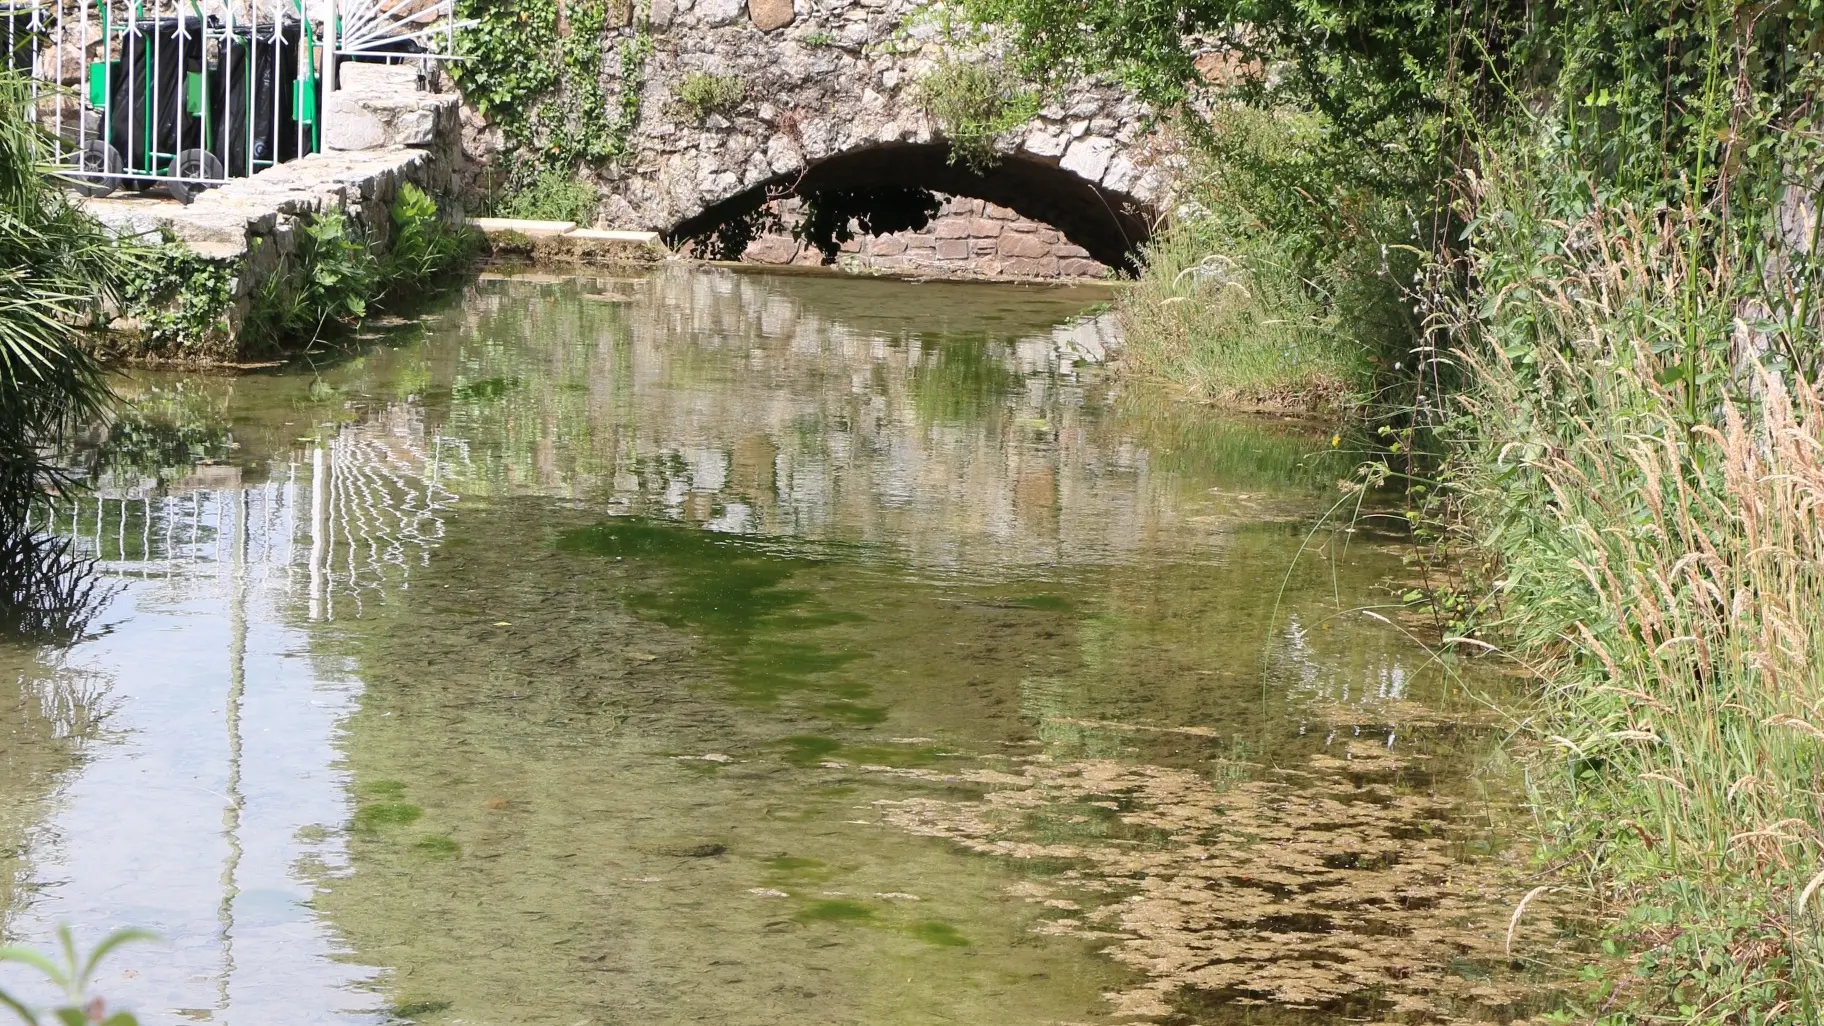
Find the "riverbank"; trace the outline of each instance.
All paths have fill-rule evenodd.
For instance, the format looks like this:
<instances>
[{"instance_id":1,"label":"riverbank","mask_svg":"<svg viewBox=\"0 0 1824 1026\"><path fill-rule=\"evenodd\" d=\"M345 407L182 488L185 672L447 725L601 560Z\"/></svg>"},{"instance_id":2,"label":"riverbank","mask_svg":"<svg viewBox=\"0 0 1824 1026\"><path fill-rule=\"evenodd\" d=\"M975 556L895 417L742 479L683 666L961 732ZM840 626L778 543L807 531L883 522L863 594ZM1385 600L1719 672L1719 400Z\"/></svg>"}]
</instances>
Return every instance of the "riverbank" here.
<instances>
[{"instance_id":1,"label":"riverbank","mask_svg":"<svg viewBox=\"0 0 1824 1026\"><path fill-rule=\"evenodd\" d=\"M1318 404L1341 377L1363 465L1347 489L1378 488L1403 497L1424 571L1402 600L1437 626L1437 642L1528 668L1539 693L1515 734L1530 771L1541 852L1538 892L1570 897L1603 923L1598 951L1556 967L1585 985L1563 1014L1601 1024L1817 1022L1824 1013L1824 948L1815 910L1824 887L1824 809L1817 800L1824 762L1824 621L1817 614L1824 413L1814 389L1824 365L1817 299L1821 144L1808 118L1819 64L1805 18L1732 4L1574 5L1558 26L1468 9L1412 21L1377 7L1278 8L1251 15L1245 31L1263 65L1301 70L1226 93L1182 43L1185 21L1102 1L1068 12L1041 0L978 4L1018 32L1032 66L1118 70L1196 115L1186 130L1210 161L1210 181L1184 205L1191 228L1159 247L1130 317L1133 368L1227 400L1273 391ZM1186 16L1218 35L1232 12L1201 7Z\"/></svg>"},{"instance_id":2,"label":"riverbank","mask_svg":"<svg viewBox=\"0 0 1824 1026\"><path fill-rule=\"evenodd\" d=\"M1449 304L1461 377L1446 395L1393 412L1371 404L1369 349L1334 346L1295 293L1280 299L1239 261L1173 238L1123 303L1130 367L1232 409L1268 400L1344 416L1343 436L1372 439L1376 450L1350 485L1404 490L1425 571L1401 579L1405 603L1444 649L1527 668L1539 698L1512 716L1529 774L1541 882L1513 914L1552 891L1600 924L1600 948L1557 965L1558 973L1584 981L1566 1011L1602 1023L1816 1021L1824 1011L1824 944L1816 925L1823 820L1815 784L1824 772L1824 674L1820 673L1824 468L1824 404L1757 324L1761 359L1730 360L1732 330L1717 312L1740 309L1750 263L1716 239L1697 239L1680 223L1692 210L1652 216L1593 207L1565 219L1539 217L1536 194L1482 195L1485 223L1511 224L1530 213L1532 231L1479 239L1478 288ZM1701 279L1687 270L1693 243L1711 272ZM1429 452L1409 455L1422 429Z\"/></svg>"}]
</instances>

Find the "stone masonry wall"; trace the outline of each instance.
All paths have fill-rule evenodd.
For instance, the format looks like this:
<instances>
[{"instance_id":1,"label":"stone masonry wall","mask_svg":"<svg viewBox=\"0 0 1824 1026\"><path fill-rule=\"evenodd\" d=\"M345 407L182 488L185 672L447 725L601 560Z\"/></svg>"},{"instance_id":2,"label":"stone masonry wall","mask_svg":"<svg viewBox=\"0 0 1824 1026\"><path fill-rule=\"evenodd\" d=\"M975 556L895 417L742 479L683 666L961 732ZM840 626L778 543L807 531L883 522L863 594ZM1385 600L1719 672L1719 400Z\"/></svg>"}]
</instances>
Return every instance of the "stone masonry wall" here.
<instances>
[{"instance_id":1,"label":"stone masonry wall","mask_svg":"<svg viewBox=\"0 0 1824 1026\"><path fill-rule=\"evenodd\" d=\"M859 153L942 143L941 129L924 111L919 92L920 79L947 61L994 62L996 46L966 34L952 36L942 6L923 0L650 0L646 25L651 45L640 79L639 115L625 159L583 172L603 193L596 226L669 231L705 209L759 187L788 187L834 159ZM1172 146L1156 132L1152 113L1113 82L1080 81L998 141L1005 159L1066 176L1099 197L1093 204L1072 200L1072 210L1040 211L1038 195L1029 214L1061 225L1075 209L1159 208L1168 200L1175 167ZM476 163L465 178L475 196L506 177L511 157L502 158L500 133L470 111L464 141ZM618 8L626 17L603 37L600 81L584 86L601 90L611 109L620 103L622 54L641 36L640 13ZM694 113L678 97L687 79L710 74L740 83L744 98L734 108L705 114Z\"/></svg>"},{"instance_id":2,"label":"stone masonry wall","mask_svg":"<svg viewBox=\"0 0 1824 1026\"><path fill-rule=\"evenodd\" d=\"M392 238L391 206L403 183L411 183L439 200L449 197L453 175L460 164L458 95L418 92L412 68L369 65L350 66L331 105L332 119L325 149L206 190L187 206L155 196L121 195L83 200L85 208L119 237L176 242L214 269L170 298L172 308L197 309L183 329L148 332L141 318L128 314L114 319L108 355L192 363L229 363L248 358L243 331L257 294L272 279L301 273L300 244L308 225L327 212L341 213L371 248L384 253ZM225 278L231 285L219 294L202 294L209 277Z\"/></svg>"},{"instance_id":3,"label":"stone masonry wall","mask_svg":"<svg viewBox=\"0 0 1824 1026\"><path fill-rule=\"evenodd\" d=\"M1011 209L968 197L947 197L937 217L923 231L895 233L876 237L863 235L843 245L837 266L847 270L892 272L945 277L1006 278L1103 278L1111 270L1062 236L1058 230L1019 215ZM819 265L823 254L787 235L768 235L754 241L743 254L743 262L776 265ZM798 200L781 203L781 215L794 213Z\"/></svg>"}]
</instances>

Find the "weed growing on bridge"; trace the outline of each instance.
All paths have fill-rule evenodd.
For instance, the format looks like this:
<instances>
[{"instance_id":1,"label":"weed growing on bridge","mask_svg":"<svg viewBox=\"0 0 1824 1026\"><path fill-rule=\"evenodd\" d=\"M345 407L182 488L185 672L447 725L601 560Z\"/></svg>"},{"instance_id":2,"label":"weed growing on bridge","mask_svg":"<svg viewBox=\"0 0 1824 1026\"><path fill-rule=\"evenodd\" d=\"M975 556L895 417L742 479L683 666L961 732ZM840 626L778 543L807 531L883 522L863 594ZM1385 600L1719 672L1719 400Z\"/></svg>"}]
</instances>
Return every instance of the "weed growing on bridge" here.
<instances>
[{"instance_id":1,"label":"weed growing on bridge","mask_svg":"<svg viewBox=\"0 0 1824 1026\"><path fill-rule=\"evenodd\" d=\"M998 159L996 145L1002 135L1032 118L1039 109L1038 92L1024 85L1007 67L996 62L945 61L932 68L916 83L919 102L936 122L951 145L951 162L962 164L980 173L991 169Z\"/></svg>"},{"instance_id":2,"label":"weed growing on bridge","mask_svg":"<svg viewBox=\"0 0 1824 1026\"><path fill-rule=\"evenodd\" d=\"M701 120L713 114L732 117L748 100L748 85L738 76L697 71L688 74L675 86L674 95L677 103L694 118Z\"/></svg>"}]
</instances>

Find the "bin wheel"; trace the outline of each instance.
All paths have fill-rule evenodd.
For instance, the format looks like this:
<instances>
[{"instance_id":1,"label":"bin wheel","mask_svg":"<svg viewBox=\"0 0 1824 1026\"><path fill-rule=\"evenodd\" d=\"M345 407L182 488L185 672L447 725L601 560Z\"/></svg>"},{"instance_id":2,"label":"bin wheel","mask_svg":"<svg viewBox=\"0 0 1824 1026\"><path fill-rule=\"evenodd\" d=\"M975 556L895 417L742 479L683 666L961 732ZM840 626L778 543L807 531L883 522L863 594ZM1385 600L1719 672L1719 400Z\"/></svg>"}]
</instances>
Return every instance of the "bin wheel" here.
<instances>
[{"instance_id":1,"label":"bin wheel","mask_svg":"<svg viewBox=\"0 0 1824 1026\"><path fill-rule=\"evenodd\" d=\"M170 168L173 179L165 184L172 197L187 205L192 202L196 194L211 186L207 184L175 180L187 178L221 179L225 177L225 169L220 158L206 150L194 148L178 152Z\"/></svg>"},{"instance_id":2,"label":"bin wheel","mask_svg":"<svg viewBox=\"0 0 1824 1026\"><path fill-rule=\"evenodd\" d=\"M125 164L118 150L101 140L89 140L78 153L77 171L113 176L121 173ZM71 187L80 195L97 198L109 195L115 191L118 183L114 177L81 177L70 179Z\"/></svg>"}]
</instances>

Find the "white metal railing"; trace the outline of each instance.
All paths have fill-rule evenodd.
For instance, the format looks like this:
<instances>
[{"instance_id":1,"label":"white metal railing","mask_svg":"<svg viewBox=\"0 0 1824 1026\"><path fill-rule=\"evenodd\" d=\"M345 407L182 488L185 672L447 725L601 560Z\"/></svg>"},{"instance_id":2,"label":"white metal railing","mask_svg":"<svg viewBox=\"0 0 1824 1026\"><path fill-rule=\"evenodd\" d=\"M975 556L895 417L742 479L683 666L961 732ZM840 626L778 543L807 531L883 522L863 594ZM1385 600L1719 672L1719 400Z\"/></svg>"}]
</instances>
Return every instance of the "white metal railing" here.
<instances>
[{"instance_id":1,"label":"white metal railing","mask_svg":"<svg viewBox=\"0 0 1824 1026\"><path fill-rule=\"evenodd\" d=\"M32 79L32 114L50 134L57 169L84 194L101 197L121 188L158 189L186 203L199 191L320 149L327 105L323 96L337 59L365 61L448 58L455 50L454 0L312 0L0 0L0 35L11 69Z\"/></svg>"}]
</instances>

